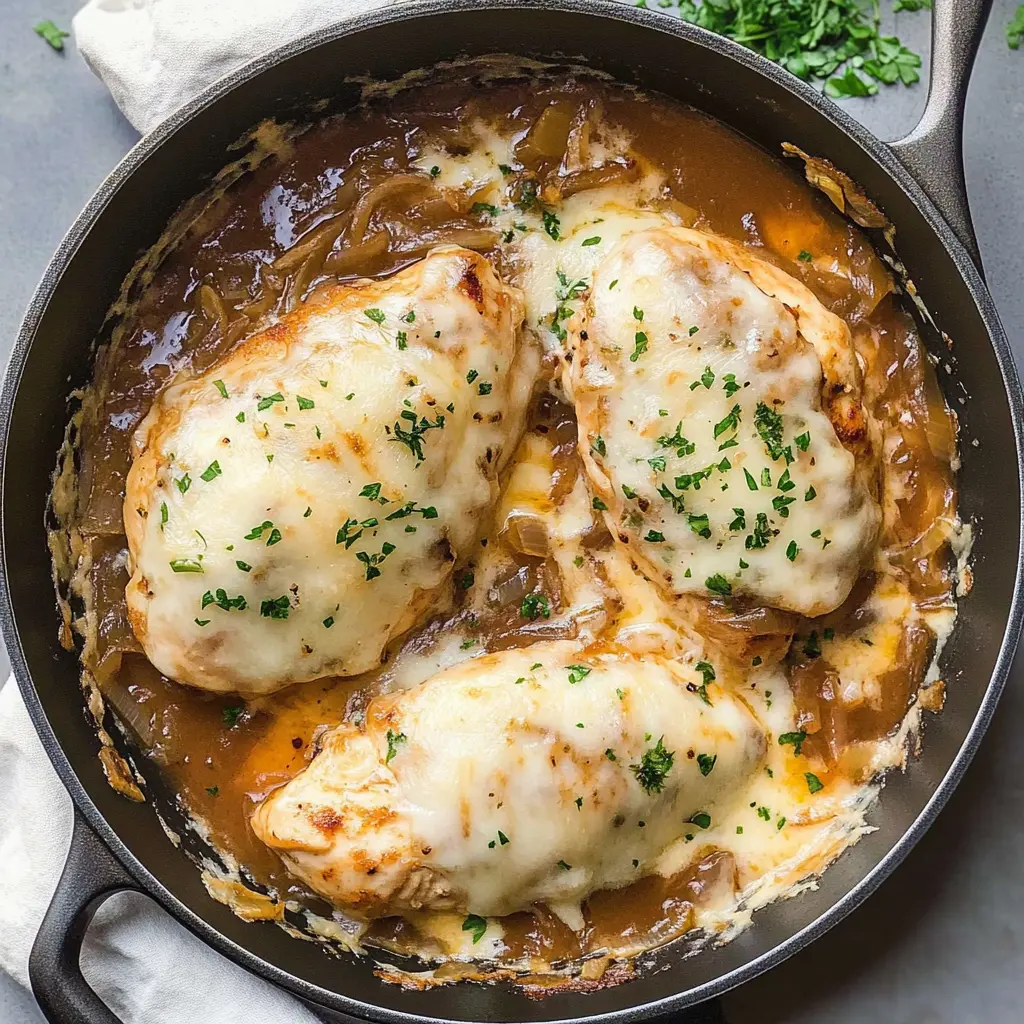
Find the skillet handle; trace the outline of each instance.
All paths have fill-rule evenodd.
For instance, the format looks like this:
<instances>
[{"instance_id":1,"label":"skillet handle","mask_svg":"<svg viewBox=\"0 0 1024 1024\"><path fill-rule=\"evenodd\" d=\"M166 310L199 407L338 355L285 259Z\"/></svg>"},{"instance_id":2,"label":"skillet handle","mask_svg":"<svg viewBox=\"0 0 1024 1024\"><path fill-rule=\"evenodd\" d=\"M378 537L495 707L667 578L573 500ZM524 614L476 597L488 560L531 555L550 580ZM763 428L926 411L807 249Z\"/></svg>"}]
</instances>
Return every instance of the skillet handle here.
<instances>
[{"instance_id":1,"label":"skillet handle","mask_svg":"<svg viewBox=\"0 0 1024 1024\"><path fill-rule=\"evenodd\" d=\"M71 845L65 866L31 951L29 961L29 974L33 993L46 1019L52 1024L121 1024L118 1019L87 983L80 968L81 947L89 922L106 898L118 891L139 888L120 863L95 834L76 807Z\"/></svg>"},{"instance_id":2,"label":"skillet handle","mask_svg":"<svg viewBox=\"0 0 1024 1024\"><path fill-rule=\"evenodd\" d=\"M919 122L908 135L889 144L897 157L914 176L958 237L978 269L982 268L980 253L969 210L963 163L963 120L969 79L993 0L935 0L932 23L932 48L930 83L925 109Z\"/></svg>"}]
</instances>

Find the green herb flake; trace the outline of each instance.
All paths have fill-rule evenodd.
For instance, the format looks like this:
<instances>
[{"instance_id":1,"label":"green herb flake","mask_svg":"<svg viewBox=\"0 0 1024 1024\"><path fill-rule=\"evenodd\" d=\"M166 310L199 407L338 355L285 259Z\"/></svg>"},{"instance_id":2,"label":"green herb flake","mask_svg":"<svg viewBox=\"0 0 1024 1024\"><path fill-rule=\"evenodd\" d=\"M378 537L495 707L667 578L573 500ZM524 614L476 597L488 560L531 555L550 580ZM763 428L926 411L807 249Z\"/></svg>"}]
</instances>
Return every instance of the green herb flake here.
<instances>
[{"instance_id":1,"label":"green herb flake","mask_svg":"<svg viewBox=\"0 0 1024 1024\"><path fill-rule=\"evenodd\" d=\"M674 752L665 749L662 736L653 748L646 750L641 758L640 763L629 766L641 788L650 795L656 793L660 793L664 788L665 780L673 765L674 759Z\"/></svg>"},{"instance_id":2,"label":"green herb flake","mask_svg":"<svg viewBox=\"0 0 1024 1024\"><path fill-rule=\"evenodd\" d=\"M218 476L222 474L222 471L218 461L214 460L203 472L200 478L207 482L210 482Z\"/></svg>"},{"instance_id":3,"label":"green herb flake","mask_svg":"<svg viewBox=\"0 0 1024 1024\"><path fill-rule=\"evenodd\" d=\"M382 325L386 318L386 314L378 308L368 308L363 311L366 317L377 325Z\"/></svg>"},{"instance_id":4,"label":"green herb flake","mask_svg":"<svg viewBox=\"0 0 1024 1024\"><path fill-rule=\"evenodd\" d=\"M824 784L820 780L814 773L809 772L805 772L804 775L809 792L812 794L816 793L824 788Z\"/></svg>"},{"instance_id":5,"label":"green herb flake","mask_svg":"<svg viewBox=\"0 0 1024 1024\"><path fill-rule=\"evenodd\" d=\"M699 770L702 776L708 776L715 766L717 759L717 755L711 755L699 753L696 758Z\"/></svg>"},{"instance_id":6,"label":"green herb flake","mask_svg":"<svg viewBox=\"0 0 1024 1024\"><path fill-rule=\"evenodd\" d=\"M717 573L706 578L705 585L708 590L723 597L730 597L732 593L732 586L723 575Z\"/></svg>"},{"instance_id":7,"label":"green herb flake","mask_svg":"<svg viewBox=\"0 0 1024 1024\"><path fill-rule=\"evenodd\" d=\"M307 398L300 395L296 395L297 404L300 411L305 411L315 408L315 401Z\"/></svg>"},{"instance_id":8,"label":"green herb flake","mask_svg":"<svg viewBox=\"0 0 1024 1024\"><path fill-rule=\"evenodd\" d=\"M469 914L462 923L462 931L467 931L472 933L472 940L473 944L478 943L484 935L487 929L487 919L474 914Z\"/></svg>"},{"instance_id":9,"label":"green herb flake","mask_svg":"<svg viewBox=\"0 0 1024 1024\"><path fill-rule=\"evenodd\" d=\"M787 732L779 735L778 740L778 745L792 745L794 749L794 755L800 755L803 742L807 739L807 734L804 730Z\"/></svg>"},{"instance_id":10,"label":"green herb flake","mask_svg":"<svg viewBox=\"0 0 1024 1024\"><path fill-rule=\"evenodd\" d=\"M401 732L394 732L389 729L386 734L387 750L385 761L385 765L389 764L392 759L397 755L399 745L407 742L407 736Z\"/></svg>"},{"instance_id":11,"label":"green herb flake","mask_svg":"<svg viewBox=\"0 0 1024 1024\"><path fill-rule=\"evenodd\" d=\"M276 403L284 403L284 396L279 392L272 395L261 398L258 402L257 407L257 411L263 411L269 408Z\"/></svg>"},{"instance_id":12,"label":"green herb flake","mask_svg":"<svg viewBox=\"0 0 1024 1024\"><path fill-rule=\"evenodd\" d=\"M277 620L285 620L289 617L290 609L290 602L287 595L283 595L277 598L264 600L261 602L260 613L262 617L266 617Z\"/></svg>"},{"instance_id":13,"label":"green herb flake","mask_svg":"<svg viewBox=\"0 0 1024 1024\"><path fill-rule=\"evenodd\" d=\"M197 560L185 558L179 558L170 561L170 566L173 572L178 573L204 573L203 565Z\"/></svg>"},{"instance_id":14,"label":"green herb flake","mask_svg":"<svg viewBox=\"0 0 1024 1024\"><path fill-rule=\"evenodd\" d=\"M695 824L700 828L705 830L711 827L711 816L706 812L698 812L688 819L689 823Z\"/></svg>"},{"instance_id":15,"label":"green herb flake","mask_svg":"<svg viewBox=\"0 0 1024 1024\"><path fill-rule=\"evenodd\" d=\"M794 442L799 449L805 452L808 450L810 443L810 436L809 432L804 432L794 438Z\"/></svg>"},{"instance_id":16,"label":"green herb flake","mask_svg":"<svg viewBox=\"0 0 1024 1024\"><path fill-rule=\"evenodd\" d=\"M533 593L525 596L522 600L520 608L520 616L533 622L540 617L549 620L551 612L549 599L545 594Z\"/></svg>"},{"instance_id":17,"label":"green herb flake","mask_svg":"<svg viewBox=\"0 0 1024 1024\"><path fill-rule=\"evenodd\" d=\"M218 379L212 382L223 398L227 399L229 395L227 388L223 381Z\"/></svg>"},{"instance_id":18,"label":"green herb flake","mask_svg":"<svg viewBox=\"0 0 1024 1024\"><path fill-rule=\"evenodd\" d=\"M234 728L245 711L244 706L238 705L236 706L229 706L222 709L222 721L230 728Z\"/></svg>"},{"instance_id":19,"label":"green herb flake","mask_svg":"<svg viewBox=\"0 0 1024 1024\"><path fill-rule=\"evenodd\" d=\"M581 243L583 247L593 246L598 244L602 241L600 236L593 236L586 239Z\"/></svg>"},{"instance_id":20,"label":"green herb flake","mask_svg":"<svg viewBox=\"0 0 1024 1024\"><path fill-rule=\"evenodd\" d=\"M55 51L60 52L64 52L64 44L63 40L69 37L71 34L61 29L51 20L47 19L38 23L33 26L33 31L38 35Z\"/></svg>"},{"instance_id":21,"label":"green herb flake","mask_svg":"<svg viewBox=\"0 0 1024 1024\"><path fill-rule=\"evenodd\" d=\"M592 670L590 666L582 664L571 664L567 666L568 674L568 683L575 684L580 682L590 674Z\"/></svg>"}]
</instances>

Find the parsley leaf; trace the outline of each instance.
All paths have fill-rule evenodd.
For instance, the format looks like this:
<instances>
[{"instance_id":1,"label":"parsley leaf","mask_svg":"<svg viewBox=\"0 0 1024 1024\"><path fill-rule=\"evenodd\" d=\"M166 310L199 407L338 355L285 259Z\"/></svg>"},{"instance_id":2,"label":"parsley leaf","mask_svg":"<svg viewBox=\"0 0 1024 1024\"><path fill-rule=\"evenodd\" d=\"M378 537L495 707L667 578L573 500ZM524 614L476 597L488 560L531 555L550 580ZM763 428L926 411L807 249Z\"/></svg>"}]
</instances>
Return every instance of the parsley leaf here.
<instances>
[{"instance_id":1,"label":"parsley leaf","mask_svg":"<svg viewBox=\"0 0 1024 1024\"><path fill-rule=\"evenodd\" d=\"M660 793L664 788L665 780L673 765L674 759L674 752L665 749L662 736L653 748L646 749L641 758L640 763L629 766L641 787L649 794Z\"/></svg>"}]
</instances>

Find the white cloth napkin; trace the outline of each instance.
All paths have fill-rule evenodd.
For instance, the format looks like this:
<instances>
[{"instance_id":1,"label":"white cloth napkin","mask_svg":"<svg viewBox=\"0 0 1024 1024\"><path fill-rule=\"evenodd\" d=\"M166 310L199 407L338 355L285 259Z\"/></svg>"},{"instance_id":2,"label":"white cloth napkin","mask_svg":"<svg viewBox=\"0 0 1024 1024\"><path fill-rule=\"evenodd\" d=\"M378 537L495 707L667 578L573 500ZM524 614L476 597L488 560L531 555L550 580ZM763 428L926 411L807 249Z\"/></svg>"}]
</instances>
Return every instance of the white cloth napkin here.
<instances>
[{"instance_id":1,"label":"white cloth napkin","mask_svg":"<svg viewBox=\"0 0 1024 1024\"><path fill-rule=\"evenodd\" d=\"M83 972L91 986L126 1024L317 1024L317 1018L290 995L248 973L205 945L148 898L130 892L110 897L99 911L86 936L82 956ZM30 949L62 870L70 841L73 807L33 728L16 684L11 679L0 690L0 876L4 883L4 898L0 902L0 968L28 988L28 960Z\"/></svg>"},{"instance_id":2,"label":"white cloth napkin","mask_svg":"<svg viewBox=\"0 0 1024 1024\"><path fill-rule=\"evenodd\" d=\"M333 23L353 13L384 5L389 0L90 0L72 20L77 47L94 72L104 81L129 122L144 134L211 83L242 64L297 37Z\"/></svg>"}]
</instances>

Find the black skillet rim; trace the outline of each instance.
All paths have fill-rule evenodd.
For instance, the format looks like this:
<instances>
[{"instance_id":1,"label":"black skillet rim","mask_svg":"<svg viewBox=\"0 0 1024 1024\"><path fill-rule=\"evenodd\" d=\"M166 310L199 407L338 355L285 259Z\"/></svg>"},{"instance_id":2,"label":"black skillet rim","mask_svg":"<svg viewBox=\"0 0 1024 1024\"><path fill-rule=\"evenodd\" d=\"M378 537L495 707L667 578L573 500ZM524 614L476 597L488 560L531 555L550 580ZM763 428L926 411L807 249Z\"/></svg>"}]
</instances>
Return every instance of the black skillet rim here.
<instances>
[{"instance_id":1,"label":"black skillet rim","mask_svg":"<svg viewBox=\"0 0 1024 1024\"><path fill-rule=\"evenodd\" d=\"M599 16L682 38L712 50L758 72L831 121L856 144L907 194L943 245L970 292L983 321L1001 373L1016 442L1018 482L1024 495L1024 398L1009 345L990 294L971 258L914 178L885 144L815 89L741 45L679 20L613 0L408 0L402 3L361 13L293 41L228 73L172 114L131 149L99 187L60 244L30 302L11 354L0 395L0 516L4 502L4 469L11 417L25 362L41 317L65 269L111 197L132 173L194 114L281 61L335 39L375 27L465 10L540 9ZM1024 543L1018 547L1017 572L1006 627L990 681L970 729L950 767L923 810L890 850L850 891L813 922L772 949L721 977L665 999L608 1013L577 1018L578 1022L624 1022L689 1006L721 994L782 962L839 922L879 886L926 831L959 782L978 747L1005 684L1024 617ZM30 718L62 782L90 826L145 891L210 946L252 972L312 1002L390 1024L417 1024L442 1020L368 1004L306 982L276 967L223 936L166 890L113 831L90 798L53 733L30 676L15 625L7 579L4 531L0 531L0 562L5 568L0 596L0 627ZM1019 534L1024 541L1024 502Z\"/></svg>"}]
</instances>

